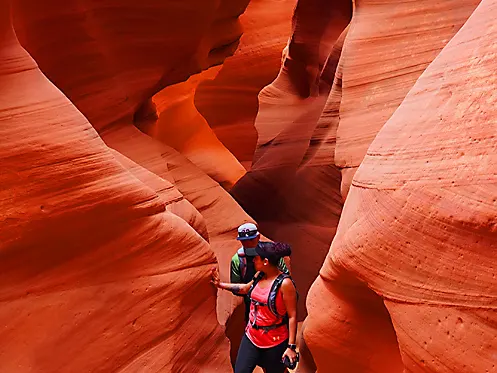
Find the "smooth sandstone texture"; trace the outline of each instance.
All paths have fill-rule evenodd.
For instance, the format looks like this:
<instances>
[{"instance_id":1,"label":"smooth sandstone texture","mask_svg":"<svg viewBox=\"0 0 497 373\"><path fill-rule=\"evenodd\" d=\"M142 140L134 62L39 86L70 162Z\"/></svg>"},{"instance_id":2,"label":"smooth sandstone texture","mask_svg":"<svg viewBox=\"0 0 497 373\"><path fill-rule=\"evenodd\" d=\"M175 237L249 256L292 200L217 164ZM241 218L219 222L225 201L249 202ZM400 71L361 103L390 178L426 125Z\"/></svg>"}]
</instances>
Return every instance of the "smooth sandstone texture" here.
<instances>
[{"instance_id":1,"label":"smooth sandstone texture","mask_svg":"<svg viewBox=\"0 0 497 373\"><path fill-rule=\"evenodd\" d=\"M245 9L250 0L148 0L144 1L124 0L81 1L71 0L48 0L41 3L37 0L19 0L14 3L16 29L22 44L38 63L41 69L57 87L61 89L99 132L107 126L124 121L131 122L136 111L156 93L165 87L186 80L191 75L222 62L235 51L242 33L238 17Z\"/></svg>"},{"instance_id":2,"label":"smooth sandstone texture","mask_svg":"<svg viewBox=\"0 0 497 373\"><path fill-rule=\"evenodd\" d=\"M301 296L299 307L300 319L305 317L305 297L324 260L338 223L342 202L339 192L340 173L331 162L316 168L305 168L305 163L310 141L329 92L334 72L344 38L340 36L350 20L352 8L351 1L335 2L315 0L298 1L293 18L293 33L284 52L281 70L274 82L263 89L259 95L259 110L255 124L258 134L258 142L251 170L232 188L231 193L250 215L259 222L263 231L272 239L290 243L293 248L292 260L298 263L293 273Z\"/></svg>"},{"instance_id":3,"label":"smooth sandstone texture","mask_svg":"<svg viewBox=\"0 0 497 373\"><path fill-rule=\"evenodd\" d=\"M205 223L210 246L216 255L219 263L220 275L225 279L229 279L229 264L232 256L240 246L239 242L235 240L237 227L241 224L252 220L236 203L222 187L175 150L153 139L149 136L139 131L135 126L129 124L115 127L101 134L103 139L109 147L116 150L143 168L145 173L154 175L173 184L181 194L198 212ZM233 296L228 292L219 292L218 305L218 316L220 323L224 325L227 321L234 307L239 303L238 298Z\"/></svg>"},{"instance_id":4,"label":"smooth sandstone texture","mask_svg":"<svg viewBox=\"0 0 497 373\"><path fill-rule=\"evenodd\" d=\"M2 140L0 151L2 170L0 174L1 237L0 318L0 364L3 370L11 372L57 372L162 371L225 372L230 370L226 352L228 348L222 329L216 323L215 294L208 281L209 270L215 258L207 243L186 221L202 230L195 220L183 219L168 211L168 205L178 205L183 197L164 180L155 180L160 196L125 169L134 166L108 149L85 118L58 89L45 78L29 55L18 44L10 24L9 1L0 0L0 129ZM184 203L181 216L188 208L195 217L195 209ZM137 177L146 178L144 174L136 172Z\"/></svg>"},{"instance_id":5,"label":"smooth sandstone texture","mask_svg":"<svg viewBox=\"0 0 497 373\"><path fill-rule=\"evenodd\" d=\"M245 12L240 18L244 33L240 40L240 44L233 56L227 59L218 75L212 80L206 80L201 82L195 94L195 105L223 144L231 151L247 170L251 168L254 153L257 141L257 133L254 127L254 123L258 109L258 93L275 79L280 68L282 57L282 52L288 41L291 30L291 19L297 0L252 0Z\"/></svg>"},{"instance_id":6,"label":"smooth sandstone texture","mask_svg":"<svg viewBox=\"0 0 497 373\"><path fill-rule=\"evenodd\" d=\"M495 277L497 258L497 106L495 69L497 65L496 31L494 22L497 11L497 0L483 0L467 22L420 77L401 105L375 138L354 178L331 251L309 295L306 339L320 372L495 372L497 347L497 285ZM354 328L352 333L340 332L358 325L358 318L373 318L365 310L378 303L378 322L392 327L373 331L367 328ZM379 357L396 364L379 370L369 359ZM327 341L322 340L322 334L331 335ZM365 301L364 294L370 294L371 300Z\"/></svg>"},{"instance_id":7,"label":"smooth sandstone texture","mask_svg":"<svg viewBox=\"0 0 497 373\"><path fill-rule=\"evenodd\" d=\"M250 167L257 139L253 124L257 110L257 96L260 90L275 78L280 67L281 53L287 41L290 31L292 11L296 0L275 1L271 0L252 0L245 13L240 17L244 32L237 50L222 66L217 66L189 78L188 81L167 87L153 97L154 106L152 116L156 116L155 120L145 120L139 123L140 129L180 152L229 191ZM220 134L222 143L215 136Z\"/></svg>"},{"instance_id":8,"label":"smooth sandstone texture","mask_svg":"<svg viewBox=\"0 0 497 373\"><path fill-rule=\"evenodd\" d=\"M378 132L398 107L421 74L464 23L481 0L446 0L434 2L429 0L411 1L393 1L357 0L355 4L355 11L345 43L340 63L341 67L340 87L339 91L330 96L328 104L320 120L321 126L326 125L330 127L329 140L336 139L335 156L335 163L342 171L342 181L341 192L345 200L354 174L361 163L366 151ZM334 116L338 92L340 98L338 116Z\"/></svg>"},{"instance_id":9,"label":"smooth sandstone texture","mask_svg":"<svg viewBox=\"0 0 497 373\"><path fill-rule=\"evenodd\" d=\"M224 146L218 139L203 116L199 113L194 103L195 92L202 80L214 78L222 67L217 66L193 76L185 82L168 87L156 94L153 98L157 119L152 121L147 121L143 124L137 124L140 129L161 142L172 147L186 157L226 189L230 189L245 173L245 169L238 161Z\"/></svg>"},{"instance_id":10,"label":"smooth sandstone texture","mask_svg":"<svg viewBox=\"0 0 497 373\"><path fill-rule=\"evenodd\" d=\"M251 219L216 182L230 184L239 176L224 178L224 172L214 181L181 154L138 130L133 124L154 120L155 108L150 99L165 86L186 80L189 76L213 65L219 64L236 49L241 33L238 17L246 8L248 0L216 0L198 1L148 0L144 2L108 0L96 2L51 0L44 3L43 7L35 0L16 1L14 8L15 24L23 44L33 55L43 71L71 100L89 120L107 144L131 160L140 168L148 186L157 191L161 188L152 174L172 184L197 211L180 211L179 215L192 222L199 233L208 239L220 263L221 276L228 278L229 259L239 246L235 239L237 226ZM227 304L218 310L220 323L225 323L237 300L223 292L220 303ZM230 159L238 164L238 176L243 171L235 158ZM231 156L224 150L222 162ZM203 223L199 221L197 212L203 216Z\"/></svg>"},{"instance_id":11,"label":"smooth sandstone texture","mask_svg":"<svg viewBox=\"0 0 497 373\"><path fill-rule=\"evenodd\" d=\"M216 256L221 277L225 281L229 281L230 260L232 256L240 246L239 242L235 240L237 227L243 223L253 221L236 203L223 188L183 156L173 149L155 140L138 130L135 126L129 124L114 127L102 133L102 137L108 146L123 154L143 169L141 173L150 177L159 178L166 180L173 184L189 203L195 207L205 223L206 231L210 245ZM217 301L217 318L219 323L226 327L225 332L230 341L230 353L232 361L234 362L243 330L243 309L240 305L242 299L224 291L219 291ZM145 180L150 187L157 188L157 183L148 184L149 180ZM182 210L180 216L184 217L186 213ZM227 356L229 351L224 351Z\"/></svg>"}]
</instances>

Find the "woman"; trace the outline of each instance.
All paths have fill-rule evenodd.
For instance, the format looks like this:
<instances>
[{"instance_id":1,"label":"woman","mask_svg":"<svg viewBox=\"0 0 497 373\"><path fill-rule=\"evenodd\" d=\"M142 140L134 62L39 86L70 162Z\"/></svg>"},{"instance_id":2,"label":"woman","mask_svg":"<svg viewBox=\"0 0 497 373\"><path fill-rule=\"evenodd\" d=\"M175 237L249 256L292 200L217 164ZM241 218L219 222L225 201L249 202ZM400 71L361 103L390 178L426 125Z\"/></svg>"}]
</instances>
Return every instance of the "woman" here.
<instances>
[{"instance_id":1,"label":"woman","mask_svg":"<svg viewBox=\"0 0 497 373\"><path fill-rule=\"evenodd\" d=\"M239 349L235 367L235 373L252 373L257 365L265 369L266 373L284 373L286 368L282 361L287 357L292 363L297 359L296 346L297 318L296 320L297 295L294 283L288 275L282 274L278 268L279 259L292 253L288 245L280 243L265 242L259 244L256 249L257 255L254 259L254 266L258 272L252 281L247 284L241 284L221 283L216 269L212 269L212 283L218 288L230 291L237 294L249 294L251 302L249 320ZM279 289L274 288L281 283Z\"/></svg>"}]
</instances>

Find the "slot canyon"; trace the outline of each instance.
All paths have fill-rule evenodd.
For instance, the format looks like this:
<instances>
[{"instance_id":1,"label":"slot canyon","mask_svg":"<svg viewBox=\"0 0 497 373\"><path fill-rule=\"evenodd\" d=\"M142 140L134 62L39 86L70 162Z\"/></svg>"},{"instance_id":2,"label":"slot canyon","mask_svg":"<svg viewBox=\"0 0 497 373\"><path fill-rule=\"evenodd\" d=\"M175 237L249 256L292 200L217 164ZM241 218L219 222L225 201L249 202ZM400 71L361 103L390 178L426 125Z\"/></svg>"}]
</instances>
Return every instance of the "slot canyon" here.
<instances>
[{"instance_id":1,"label":"slot canyon","mask_svg":"<svg viewBox=\"0 0 497 373\"><path fill-rule=\"evenodd\" d=\"M240 247L236 229L245 222L255 222L265 240L289 243L293 251L288 263L299 294L298 373L497 373L497 43L497 0L0 0L0 373L157 372L232 373L244 327L242 299L211 285L211 268L218 267L222 281L229 280L231 259Z\"/></svg>"}]
</instances>

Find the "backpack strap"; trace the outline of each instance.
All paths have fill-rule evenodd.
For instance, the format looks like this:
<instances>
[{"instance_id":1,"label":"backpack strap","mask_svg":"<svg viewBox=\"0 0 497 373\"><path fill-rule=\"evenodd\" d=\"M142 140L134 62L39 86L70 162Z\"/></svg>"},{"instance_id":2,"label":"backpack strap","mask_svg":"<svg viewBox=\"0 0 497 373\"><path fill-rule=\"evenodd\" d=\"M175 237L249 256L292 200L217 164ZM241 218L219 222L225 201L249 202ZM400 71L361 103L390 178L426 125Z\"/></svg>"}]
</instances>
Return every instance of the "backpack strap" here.
<instances>
[{"instance_id":1,"label":"backpack strap","mask_svg":"<svg viewBox=\"0 0 497 373\"><path fill-rule=\"evenodd\" d=\"M251 294L258 282L263 278L264 274L265 273L261 272L258 274L260 275L254 276L252 285L251 286L248 293L247 292L247 297L251 299L252 302Z\"/></svg>"},{"instance_id":2,"label":"backpack strap","mask_svg":"<svg viewBox=\"0 0 497 373\"><path fill-rule=\"evenodd\" d=\"M256 324L257 317L255 317L253 323L249 323L252 328L266 332L284 325L288 325L288 315L286 314L283 316L278 314L276 308L276 297L277 293L283 282L285 278L290 278L295 287L295 284L292 278L287 273L282 273L274 280L270 290L267 303L259 302L251 298L251 294L253 290L259 281L263 278L264 274L262 272L254 278L254 281L248 293L254 308L255 315L257 316L258 307L263 306L267 306L274 315L280 317L284 317L280 323L268 326L261 326ZM298 293L297 296L298 299Z\"/></svg>"},{"instance_id":3,"label":"backpack strap","mask_svg":"<svg viewBox=\"0 0 497 373\"><path fill-rule=\"evenodd\" d=\"M241 247L237 252L237 253L239 260L240 268L240 278L242 281L243 283L243 278L245 277L247 270L247 260L245 252L243 247Z\"/></svg>"},{"instance_id":4,"label":"backpack strap","mask_svg":"<svg viewBox=\"0 0 497 373\"><path fill-rule=\"evenodd\" d=\"M293 280L289 274L285 273L282 273L278 275L278 276L274 281L270 290L267 304L269 309L274 315L279 316L283 316L278 314L276 306L276 297L279 290L283 282L286 278L289 278L292 282L295 288L296 288L295 284ZM297 301L298 299L298 292L297 294Z\"/></svg>"}]
</instances>

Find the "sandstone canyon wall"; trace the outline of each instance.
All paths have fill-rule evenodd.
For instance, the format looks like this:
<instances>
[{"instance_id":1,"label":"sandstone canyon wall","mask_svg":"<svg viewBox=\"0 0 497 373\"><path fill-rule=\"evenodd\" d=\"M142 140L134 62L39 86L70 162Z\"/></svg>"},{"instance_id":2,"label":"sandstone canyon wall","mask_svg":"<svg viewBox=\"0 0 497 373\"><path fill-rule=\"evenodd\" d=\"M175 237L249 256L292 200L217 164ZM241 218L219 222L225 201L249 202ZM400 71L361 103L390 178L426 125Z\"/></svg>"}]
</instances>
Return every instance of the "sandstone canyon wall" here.
<instances>
[{"instance_id":1,"label":"sandstone canyon wall","mask_svg":"<svg viewBox=\"0 0 497 373\"><path fill-rule=\"evenodd\" d=\"M263 89L259 95L259 109L255 125L258 132L258 142L251 170L234 187L231 192L237 200L260 224L266 234L276 240L288 242L294 247L292 259L300 264L293 272L298 287L303 299L322 264L338 223L342 202L339 194L340 172L331 162L319 167L302 170L300 166L303 162L311 137L328 95L345 34L343 32L350 20L353 3L347 1L335 2L316 0L298 1L293 18L293 33L284 52L281 70L273 83ZM299 314L302 319L305 315L305 301L299 303ZM317 191L323 192L318 198ZM321 203L315 203L317 197ZM313 210L307 209L312 204Z\"/></svg>"},{"instance_id":2,"label":"sandstone canyon wall","mask_svg":"<svg viewBox=\"0 0 497 373\"><path fill-rule=\"evenodd\" d=\"M230 188L246 171L217 138L194 106L194 95L196 87L202 80L216 75L220 67L211 67L219 64L237 48L242 31L238 18L248 4L249 0L197 1L177 1L148 0L145 5L133 1L119 2L108 0L100 2L50 0L42 8L36 0L23 0L15 3L15 21L21 42L35 58L42 70L71 100L83 113L107 144L134 162L142 174L167 180L176 187L187 203L195 206L196 212L184 212L190 219L204 225L202 229L218 259L222 277L228 278L229 260L238 247L235 237L237 226L251 219L221 187ZM266 71L258 70L264 80L254 79L257 88L272 78L280 59L274 55L278 45L283 44L281 31L275 35L276 41L268 46L261 36L256 34L256 25L267 24L275 13L281 23L286 16L289 26L292 1L259 0L249 9L247 31L251 36L242 41L242 46L252 52L260 44L267 47L262 65ZM234 330L241 321L238 314L230 321L230 316L240 299L222 291L218 300L218 316L220 323L229 325L228 333L232 338L232 354L236 353L238 335ZM235 57L233 62L224 71L230 72L222 82L245 92L244 82L248 80L249 71L239 74L241 83L234 79L234 69L260 58L249 57L246 53ZM237 111L243 119L252 112L251 108ZM139 131L136 126L157 138L162 143ZM266 18L258 19L262 9L266 10ZM158 126L154 125L159 110ZM253 95L256 88L247 91ZM168 127L159 126L167 121ZM158 192L156 183L151 187Z\"/></svg>"},{"instance_id":3,"label":"sandstone canyon wall","mask_svg":"<svg viewBox=\"0 0 497 373\"><path fill-rule=\"evenodd\" d=\"M41 73L36 64L18 43L10 23L9 0L0 0L0 117L2 140L0 151L2 170L0 174L2 218L0 248L2 306L0 310L1 340L0 358L2 369L10 372L141 371L171 371L224 372L230 369L226 353L228 347L222 330L217 323L214 292L208 282L209 270L216 258L201 234L205 234L198 212L186 201L176 188L164 179L126 170L138 167L131 161L110 151L86 119L58 89ZM154 190L139 180L153 179Z\"/></svg>"},{"instance_id":4,"label":"sandstone canyon wall","mask_svg":"<svg viewBox=\"0 0 497 373\"><path fill-rule=\"evenodd\" d=\"M186 80L191 75L222 62L236 50L242 32L238 17L245 9L250 0L188 0L181 2L170 0L148 0L143 3L130 0L77 1L49 0L42 4L35 0L21 0L15 2L15 26L20 40L50 79L75 103L99 132L115 123L132 121L137 109L162 88Z\"/></svg>"},{"instance_id":5,"label":"sandstone canyon wall","mask_svg":"<svg viewBox=\"0 0 497 373\"><path fill-rule=\"evenodd\" d=\"M143 120L136 123L138 128L152 137L173 148L186 157L207 174L217 181L226 189L230 189L245 173L245 169L238 161L218 139L206 120L199 112L195 106L194 101L195 93L199 84L206 79L212 79L219 71L221 67L217 66L191 77L185 82L179 83L165 88L155 95L152 102L154 106L154 120Z\"/></svg>"},{"instance_id":6,"label":"sandstone canyon wall","mask_svg":"<svg viewBox=\"0 0 497 373\"><path fill-rule=\"evenodd\" d=\"M0 248L2 306L0 310L1 367L10 372L118 371L230 372L226 334L231 338L232 359L238 342L241 314L231 315L240 300L223 291L216 297L208 282L208 269L218 260L222 278L228 278L229 260L239 246L233 239L237 225L252 220L226 191L251 215L270 238L293 244L293 270L301 294L300 317L305 317L299 372L492 372L497 370L495 265L497 204L494 48L496 0L385 1L307 0L297 1L291 32L288 21L295 1L253 0L244 17L247 33L243 39L239 19L249 0L163 1L19 0L12 2L15 28L23 45L36 62L20 46L11 27L8 0L0 0L0 173L2 218ZM218 66L238 47L242 48L222 66ZM260 91L276 74L279 62L282 66L275 80Z\"/></svg>"},{"instance_id":7,"label":"sandstone canyon wall","mask_svg":"<svg viewBox=\"0 0 497 373\"><path fill-rule=\"evenodd\" d=\"M258 93L267 85L276 78L281 64L282 53L291 33L291 19L297 0L251 0L246 12L240 17L244 32L240 40L240 44L233 57L227 59L218 75L214 79L201 82L195 96L195 105L206 119L218 138L243 165L246 169L250 169L257 141L257 132L254 127L254 123L258 110Z\"/></svg>"},{"instance_id":8,"label":"sandstone canyon wall","mask_svg":"<svg viewBox=\"0 0 497 373\"><path fill-rule=\"evenodd\" d=\"M242 32L238 17L247 6L249 0L227 1L178 1L148 0L145 5L134 1L73 1L51 0L42 5L36 0L23 0L14 2L14 15L15 25L21 42L34 57L42 70L84 114L106 144L134 162L138 166L173 184L184 197L202 215L207 235L212 248L221 262L221 276L227 276L229 259L239 246L233 239L238 225L251 219L216 182L225 180L214 180L172 148L155 140L138 130L134 123L145 120L155 108L151 103L152 96L166 86L186 80L191 75L223 62L237 47ZM224 305L219 310L220 321L224 323L237 301L224 292L220 301Z\"/></svg>"},{"instance_id":9,"label":"sandstone canyon wall","mask_svg":"<svg viewBox=\"0 0 497 373\"><path fill-rule=\"evenodd\" d=\"M476 0L455 1L451 0L434 2L428 1L405 2L389 1L379 3L375 1L362 0L355 2L355 10L341 58L339 78L336 89L338 94L330 95L324 115L320 119L320 128L325 127L329 129L328 135L335 144L334 153L335 163L342 171L342 194L345 199L353 176L375 136L401 103L408 92L421 74L464 23L480 1ZM333 108L338 106L338 116L327 116L328 106L333 114ZM322 141L319 135L314 141Z\"/></svg>"},{"instance_id":10,"label":"sandstone canyon wall","mask_svg":"<svg viewBox=\"0 0 497 373\"><path fill-rule=\"evenodd\" d=\"M237 50L222 66L218 66L191 77L188 81L167 87L153 97L157 119L138 122L140 129L164 143L173 147L193 162L227 189L231 189L235 182L241 178L250 167L257 139L256 131L253 124L257 110L257 95L261 89L275 78L280 67L281 53L290 33L291 17L296 0L252 0L244 14L240 17L244 32Z\"/></svg>"},{"instance_id":11,"label":"sandstone canyon wall","mask_svg":"<svg viewBox=\"0 0 497 373\"><path fill-rule=\"evenodd\" d=\"M495 49L493 20L497 11L497 1L484 0L452 40L448 34L435 45L448 44L437 56L426 46L434 60L419 78L405 98L395 96L408 88L402 75L394 79L400 85L391 84L394 101L402 104L381 129L370 146L363 141L376 135L359 129L372 113L373 124L383 115L387 116L396 109L389 105L378 105L379 110L361 108L359 95L374 88L374 94L363 96L364 101L391 102L381 96L391 92L377 85L360 84L349 98L355 105L346 108L346 43L343 56L341 113L337 137L343 137L342 154L350 154L350 167L361 163L350 188L337 233L326 261L308 296L309 317L306 321L305 339L320 372L491 372L496 370L497 330L495 325L497 288L495 281L497 237L496 225L497 213L496 199L497 191L495 100ZM454 20L461 26L476 3L446 2L443 14L436 18L434 9L424 15L423 19ZM445 31L459 29L448 25L436 30L435 34L417 32L411 35L433 42ZM380 6L371 2L371 12L359 9L357 14L372 21ZM346 117L347 109L364 111L357 121ZM363 82L370 70L354 75ZM411 54L407 66L419 64ZM344 143L355 136L355 143L346 147ZM415 46L426 42L413 40L409 43ZM354 20L348 35L354 36ZM367 149L364 162L360 153ZM345 122L345 128L340 136L340 127ZM368 3L356 2L357 8Z\"/></svg>"},{"instance_id":12,"label":"sandstone canyon wall","mask_svg":"<svg viewBox=\"0 0 497 373\"><path fill-rule=\"evenodd\" d=\"M335 233L344 200L353 176L368 147L381 127L399 105L423 71L464 23L479 2L475 0L434 2L429 1L397 2L356 1L350 26L346 27L352 11L350 2L325 2L307 0L299 2L294 15L294 32L287 49L287 54L279 77L261 92L259 112L255 123L259 136L252 169L233 188L232 193L239 202L262 226L270 237L291 242L295 248L294 258L302 264L294 273L301 292L305 294L320 267Z\"/></svg>"}]
</instances>

